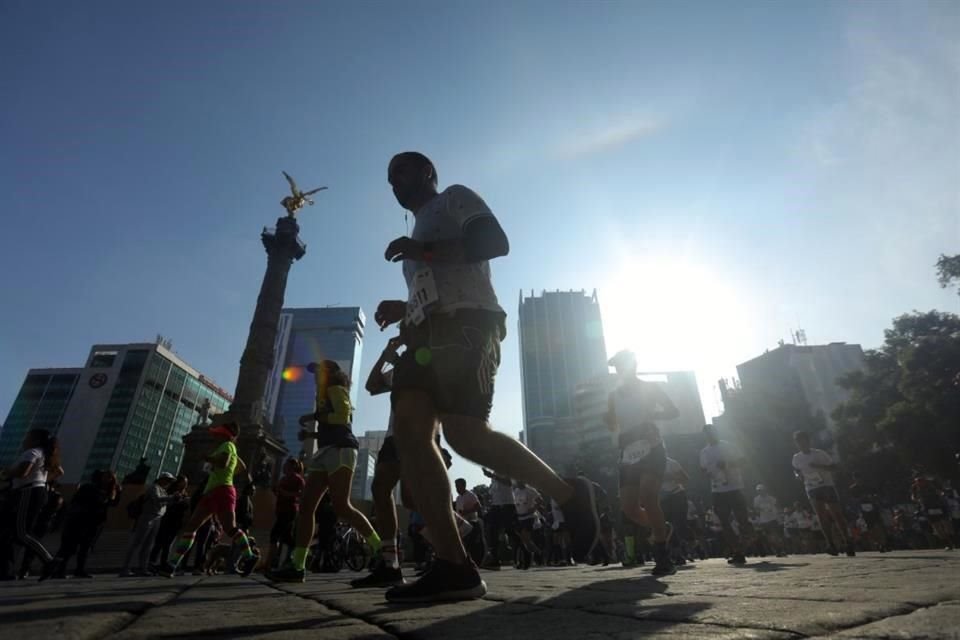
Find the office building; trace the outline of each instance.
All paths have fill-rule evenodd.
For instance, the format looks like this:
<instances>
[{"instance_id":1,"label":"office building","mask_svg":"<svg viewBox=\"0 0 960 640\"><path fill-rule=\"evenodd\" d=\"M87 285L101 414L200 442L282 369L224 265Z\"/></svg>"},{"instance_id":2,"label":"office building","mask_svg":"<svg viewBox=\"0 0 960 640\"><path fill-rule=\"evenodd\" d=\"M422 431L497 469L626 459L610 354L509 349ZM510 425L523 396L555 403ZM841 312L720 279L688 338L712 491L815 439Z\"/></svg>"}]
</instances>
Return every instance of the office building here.
<instances>
[{"instance_id":1,"label":"office building","mask_svg":"<svg viewBox=\"0 0 960 640\"><path fill-rule=\"evenodd\" d=\"M47 428L55 431L60 441L65 483L75 483L87 478L95 469L113 469L120 478L136 468L142 456L151 468L148 481L162 471L175 473L179 470L183 451L182 438L197 421L199 408L209 399L211 414L226 411L232 399L228 393L195 370L162 344L134 343L93 345L84 368L66 369L30 369L0 434L0 463L9 464L24 434L29 428Z\"/></svg>"},{"instance_id":2,"label":"office building","mask_svg":"<svg viewBox=\"0 0 960 640\"><path fill-rule=\"evenodd\" d=\"M813 415L823 415L828 428L832 430L834 425L831 414L837 406L848 398L848 392L835 382L840 376L864 368L863 352L860 345L835 342L825 345L785 344L737 366L740 389L757 397L768 398L802 398Z\"/></svg>"},{"instance_id":3,"label":"office building","mask_svg":"<svg viewBox=\"0 0 960 640\"><path fill-rule=\"evenodd\" d=\"M351 491L351 501L356 502L363 500L372 501L372 484L375 473L378 449L374 450L365 447L361 447L357 453L357 462L352 482Z\"/></svg>"},{"instance_id":4,"label":"office building","mask_svg":"<svg viewBox=\"0 0 960 640\"><path fill-rule=\"evenodd\" d=\"M297 437L300 428L298 418L315 410L316 385L313 374L305 370L308 364L326 359L336 361L351 378L351 402L356 406L363 379L360 364L365 317L360 307L326 307L322 308L288 308L281 312L275 348L275 365L268 379L264 400L265 414L273 426L274 435L283 440L293 456L297 455L302 446ZM312 453L313 440L305 447L308 453Z\"/></svg>"},{"instance_id":5,"label":"office building","mask_svg":"<svg viewBox=\"0 0 960 640\"><path fill-rule=\"evenodd\" d=\"M589 295L582 291L554 291L524 298L521 291L519 306L519 332L523 399L524 441L535 452L551 458L560 433L570 428L573 415L573 397L577 385L607 372L607 358L599 305L595 291Z\"/></svg>"}]
</instances>

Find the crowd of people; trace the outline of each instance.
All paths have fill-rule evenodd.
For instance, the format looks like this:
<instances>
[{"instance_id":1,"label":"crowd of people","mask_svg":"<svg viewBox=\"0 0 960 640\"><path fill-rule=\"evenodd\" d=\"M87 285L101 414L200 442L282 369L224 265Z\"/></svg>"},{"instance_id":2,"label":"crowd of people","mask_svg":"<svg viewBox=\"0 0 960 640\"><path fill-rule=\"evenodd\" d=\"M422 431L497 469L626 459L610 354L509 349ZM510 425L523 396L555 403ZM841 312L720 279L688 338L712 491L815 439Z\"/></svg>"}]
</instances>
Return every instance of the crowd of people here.
<instances>
[{"instance_id":1,"label":"crowd of people","mask_svg":"<svg viewBox=\"0 0 960 640\"><path fill-rule=\"evenodd\" d=\"M205 458L207 480L188 497L186 479L163 473L127 509L134 522L120 575L173 575L191 568L195 572L232 571L244 576L258 569L275 582L304 582L310 570L336 570L333 553L341 520L375 557L370 572L350 583L356 588L386 588L385 597L392 602L427 602L476 598L487 593L481 570L498 571L506 561L519 568L617 562L636 567L651 561L653 576L668 577L681 565L710 556L726 557L732 566L747 563L747 556L822 552L852 556L864 549L886 550L925 543L952 546L960 524L960 500L950 485L918 472L911 491L917 513L889 503L857 480L839 494L839 463L826 451L812 447L809 433L795 433L796 454L788 461L806 493L808 504L782 505L761 484L750 501L744 485L744 454L707 424L698 469L685 469L668 453L657 424L680 414L661 387L638 379L636 355L624 350L609 361L619 378L610 396L605 420L619 451L619 494L612 500L598 484L583 476L562 477L518 441L492 428L489 419L507 319L492 286L489 262L510 252L507 237L493 213L476 193L458 184L439 192L435 164L418 152L403 152L389 162L387 179L399 204L415 217L413 233L389 243L383 258L401 264L406 287L404 298L381 301L374 318L381 330L400 325L368 375L367 392L390 395L391 411L387 437L377 457L370 519L349 499L359 446L352 430L351 380L334 360L309 364L316 384L316 410L300 418L300 438L310 455L286 461L276 486L274 523L264 555L252 535L254 485L248 481L239 496L235 482L246 470L235 445L240 426L232 421L209 428L216 445ZM76 555L75 577L87 577L86 559L111 506L119 503L121 492L114 473L98 470L65 506L50 487L62 473L56 439L46 431L28 432L21 457L4 475L11 480L0 522L0 576L27 577L39 561L39 579L62 576ZM457 478L452 496L448 476L451 456L441 444L441 432L448 446L483 469L490 482L483 498ZM394 493L411 512L408 536L419 575L408 583L401 566L403 544ZM62 547L52 555L39 540L63 511ZM687 489L695 472L709 479L710 496L695 496ZM18 572L12 569L15 548L25 549Z\"/></svg>"}]
</instances>

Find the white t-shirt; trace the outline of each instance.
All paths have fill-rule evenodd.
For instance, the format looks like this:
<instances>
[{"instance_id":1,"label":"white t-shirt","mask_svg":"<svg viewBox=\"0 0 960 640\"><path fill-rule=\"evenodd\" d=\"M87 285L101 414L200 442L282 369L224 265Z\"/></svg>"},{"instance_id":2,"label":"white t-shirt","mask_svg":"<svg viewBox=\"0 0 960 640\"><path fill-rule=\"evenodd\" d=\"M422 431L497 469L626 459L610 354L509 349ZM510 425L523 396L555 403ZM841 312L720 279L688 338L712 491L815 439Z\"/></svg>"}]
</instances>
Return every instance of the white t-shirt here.
<instances>
[{"instance_id":1,"label":"white t-shirt","mask_svg":"<svg viewBox=\"0 0 960 640\"><path fill-rule=\"evenodd\" d=\"M427 314L439 311L453 311L459 309L481 309L503 313L492 285L489 261L466 263L427 263L422 261L404 260L403 271L408 287L408 314L420 286L415 284L417 273L426 270L431 271L437 300L425 304L423 311ZM487 205L476 193L461 185L452 185L432 199L416 213L412 238L423 243L462 238L467 224L480 217L494 217Z\"/></svg>"},{"instance_id":2,"label":"white t-shirt","mask_svg":"<svg viewBox=\"0 0 960 640\"><path fill-rule=\"evenodd\" d=\"M758 521L762 524L779 521L779 513L776 498L769 494L767 495L757 495L754 499L754 506L758 515Z\"/></svg>"},{"instance_id":3,"label":"white t-shirt","mask_svg":"<svg viewBox=\"0 0 960 640\"><path fill-rule=\"evenodd\" d=\"M698 514L697 508L695 504L692 500L688 499L687 506L687 521L693 521L697 520Z\"/></svg>"},{"instance_id":4,"label":"white t-shirt","mask_svg":"<svg viewBox=\"0 0 960 640\"><path fill-rule=\"evenodd\" d=\"M492 504L498 506L511 505L515 505L513 489L509 483L500 481L492 477L490 484L490 492Z\"/></svg>"},{"instance_id":5,"label":"white t-shirt","mask_svg":"<svg viewBox=\"0 0 960 640\"><path fill-rule=\"evenodd\" d=\"M466 513L466 510L475 508L479 504L479 500L471 490L467 490L462 494L458 495L455 502L457 512L471 523L476 522L479 518L479 514L476 510L471 513Z\"/></svg>"},{"instance_id":6,"label":"white t-shirt","mask_svg":"<svg viewBox=\"0 0 960 640\"><path fill-rule=\"evenodd\" d=\"M26 449L17 460L17 466L21 463L31 463L32 467L25 477L12 479L12 487L15 489L43 486L47 483L47 472L44 468L45 460L45 456L42 449L38 448Z\"/></svg>"},{"instance_id":7,"label":"white t-shirt","mask_svg":"<svg viewBox=\"0 0 960 640\"><path fill-rule=\"evenodd\" d=\"M711 485L711 492L720 493L742 490L744 486L739 464L743 457L738 448L726 441L721 440L715 445L709 444L700 452L700 466L709 474ZM726 465L722 470L719 465L722 461Z\"/></svg>"},{"instance_id":8,"label":"white t-shirt","mask_svg":"<svg viewBox=\"0 0 960 640\"><path fill-rule=\"evenodd\" d=\"M524 518L533 517L536 511L536 502L539 495L537 491L530 487L518 488L513 489L514 500L516 505L516 510L518 518Z\"/></svg>"},{"instance_id":9,"label":"white t-shirt","mask_svg":"<svg viewBox=\"0 0 960 640\"><path fill-rule=\"evenodd\" d=\"M680 482L671 478L672 474L677 474L683 471L681 466L676 460L667 457L664 479L661 486L661 492L665 494L671 494L680 492L685 490L684 485Z\"/></svg>"},{"instance_id":10,"label":"white t-shirt","mask_svg":"<svg viewBox=\"0 0 960 640\"><path fill-rule=\"evenodd\" d=\"M822 450L813 448L807 453L799 452L794 455L792 461L793 468L801 474L806 491L827 486L831 487L835 484L831 472L820 469L815 469L810 465L829 465L834 463L830 455Z\"/></svg>"}]
</instances>

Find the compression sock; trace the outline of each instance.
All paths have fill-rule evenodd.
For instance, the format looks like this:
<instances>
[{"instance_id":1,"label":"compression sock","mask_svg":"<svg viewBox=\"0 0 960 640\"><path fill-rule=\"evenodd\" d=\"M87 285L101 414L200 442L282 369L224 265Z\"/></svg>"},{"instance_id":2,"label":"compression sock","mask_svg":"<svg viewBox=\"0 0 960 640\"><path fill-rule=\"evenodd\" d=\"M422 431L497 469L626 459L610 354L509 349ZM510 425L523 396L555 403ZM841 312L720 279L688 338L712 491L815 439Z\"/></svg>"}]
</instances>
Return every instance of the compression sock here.
<instances>
[{"instance_id":1,"label":"compression sock","mask_svg":"<svg viewBox=\"0 0 960 640\"><path fill-rule=\"evenodd\" d=\"M243 530L238 528L235 531L232 536L232 544L239 547L242 554L245 559L251 559L254 555L248 538Z\"/></svg>"},{"instance_id":2,"label":"compression sock","mask_svg":"<svg viewBox=\"0 0 960 640\"><path fill-rule=\"evenodd\" d=\"M365 539L368 544L371 548L374 555L378 554L383 544L379 536L376 531L372 531Z\"/></svg>"},{"instance_id":3,"label":"compression sock","mask_svg":"<svg viewBox=\"0 0 960 640\"><path fill-rule=\"evenodd\" d=\"M625 557L628 563L634 563L636 560L636 541L634 536L624 536Z\"/></svg>"},{"instance_id":4,"label":"compression sock","mask_svg":"<svg viewBox=\"0 0 960 640\"><path fill-rule=\"evenodd\" d=\"M291 560L294 568L300 571L304 571L309 548L305 547L295 547L291 555Z\"/></svg>"},{"instance_id":5,"label":"compression sock","mask_svg":"<svg viewBox=\"0 0 960 640\"><path fill-rule=\"evenodd\" d=\"M196 533L191 532L189 533L184 533L176 540L170 562L173 567L178 567L184 556L188 554L193 545Z\"/></svg>"}]
</instances>

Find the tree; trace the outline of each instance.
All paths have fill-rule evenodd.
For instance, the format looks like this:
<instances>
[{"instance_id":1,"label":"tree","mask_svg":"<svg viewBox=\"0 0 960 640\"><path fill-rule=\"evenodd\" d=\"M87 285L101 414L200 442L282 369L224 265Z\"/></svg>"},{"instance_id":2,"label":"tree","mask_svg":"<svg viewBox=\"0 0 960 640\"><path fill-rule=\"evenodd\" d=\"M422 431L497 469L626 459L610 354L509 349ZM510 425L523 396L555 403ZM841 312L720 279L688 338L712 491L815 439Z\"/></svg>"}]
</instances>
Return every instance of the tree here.
<instances>
[{"instance_id":1,"label":"tree","mask_svg":"<svg viewBox=\"0 0 960 640\"><path fill-rule=\"evenodd\" d=\"M956 471L955 453L960 451L960 348L960 316L936 311L904 314L894 320L892 328L886 330L884 346L865 354L865 370L842 376L838 383L850 392L850 398L833 413L840 432L839 444L844 457L864 474L885 478L903 487L910 469L918 466L940 475L952 476Z\"/></svg>"},{"instance_id":2,"label":"tree","mask_svg":"<svg viewBox=\"0 0 960 640\"><path fill-rule=\"evenodd\" d=\"M936 265L938 276L938 281L941 287L944 288L960 284L960 254L952 256L941 254L938 259ZM958 294L960 294L960 286L958 286Z\"/></svg>"}]
</instances>

